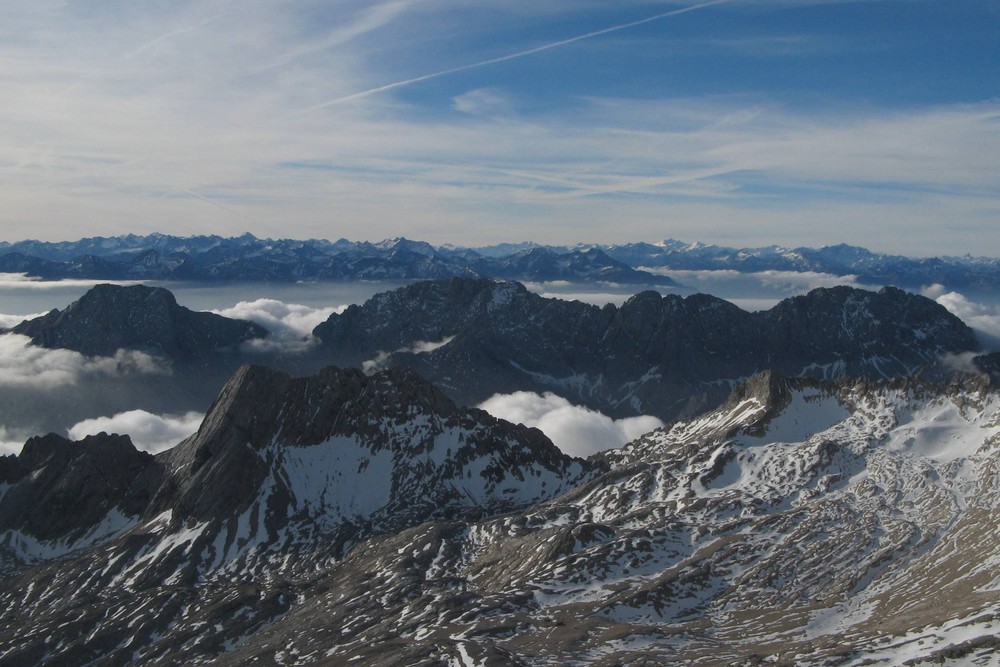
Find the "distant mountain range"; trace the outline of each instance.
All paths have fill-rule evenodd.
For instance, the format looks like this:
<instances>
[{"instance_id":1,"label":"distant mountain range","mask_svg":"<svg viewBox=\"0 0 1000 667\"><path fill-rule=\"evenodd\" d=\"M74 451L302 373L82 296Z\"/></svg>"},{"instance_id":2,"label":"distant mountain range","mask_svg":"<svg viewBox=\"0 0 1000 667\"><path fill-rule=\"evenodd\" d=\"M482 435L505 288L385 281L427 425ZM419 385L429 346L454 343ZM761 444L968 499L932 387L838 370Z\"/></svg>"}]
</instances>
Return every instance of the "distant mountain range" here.
<instances>
[{"instance_id":1,"label":"distant mountain range","mask_svg":"<svg viewBox=\"0 0 1000 667\"><path fill-rule=\"evenodd\" d=\"M259 239L249 234L237 237L204 236L184 237L153 234L87 238L72 242L0 242L0 272L22 273L42 279L81 278L115 280L295 281L346 280L407 280L471 277L533 281L574 281L669 286L677 284L664 274L672 270L730 270L746 273L768 271L816 272L851 277L861 283L916 288L936 283L955 289L990 289L1000 286L1000 259L969 257L913 258L875 253L855 246L733 248L669 240L658 243L631 243L616 245L543 246L531 243L505 244L471 248L449 245L435 246L398 237L377 243L317 240Z\"/></svg>"}]
</instances>

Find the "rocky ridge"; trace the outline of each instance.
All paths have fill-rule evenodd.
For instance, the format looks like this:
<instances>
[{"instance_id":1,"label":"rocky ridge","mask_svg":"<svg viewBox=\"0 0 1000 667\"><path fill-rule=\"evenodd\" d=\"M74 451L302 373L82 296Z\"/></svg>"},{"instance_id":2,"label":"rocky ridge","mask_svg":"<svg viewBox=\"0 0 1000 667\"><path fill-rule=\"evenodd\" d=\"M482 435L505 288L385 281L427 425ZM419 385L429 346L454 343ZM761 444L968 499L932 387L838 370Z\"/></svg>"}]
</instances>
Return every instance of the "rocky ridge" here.
<instances>
[{"instance_id":1,"label":"rocky ridge","mask_svg":"<svg viewBox=\"0 0 1000 667\"><path fill-rule=\"evenodd\" d=\"M462 251L438 249L426 243L396 237L378 243L316 240L258 239L248 234L233 238L210 236L183 238L155 234L144 237L134 236L83 239L77 242L49 243L26 241L13 244L0 243L0 272L19 273L46 279L84 278L112 280L204 280L211 281L394 280L441 279L451 277L489 277L539 281L560 280L606 281L648 285L676 285L670 278L629 267L597 248L575 249L529 248L508 256L488 257L470 250Z\"/></svg>"},{"instance_id":2,"label":"rocky ridge","mask_svg":"<svg viewBox=\"0 0 1000 667\"><path fill-rule=\"evenodd\" d=\"M720 404L734 385L767 368L790 376L887 378L913 375L945 354L976 350L975 334L960 320L929 299L889 287L875 292L846 287L824 288L783 301L769 311L749 313L720 298L699 294L687 298L642 291L620 306L601 307L541 297L518 284L478 280L454 279L418 283L377 295L361 306L352 306L316 327L313 333L336 364L409 365L457 400L475 404L495 394L524 390L552 392L616 417L647 413L669 420Z\"/></svg>"},{"instance_id":3,"label":"rocky ridge","mask_svg":"<svg viewBox=\"0 0 1000 667\"><path fill-rule=\"evenodd\" d=\"M340 559L352 544L374 535L399 531L432 519L481 518L519 509L562 492L601 469L564 456L539 431L502 422L481 411L461 409L409 370L399 368L369 377L355 370L330 368L313 377L295 378L260 367L244 367L230 380L196 434L156 458L136 451L126 437L101 434L75 444L53 435L30 440L20 456L0 458L0 563L4 572L0 624L11 630L0 643L0 664L77 664L94 660L101 664L173 662L181 655L214 655L290 607L314 583L316 570Z\"/></svg>"},{"instance_id":4,"label":"rocky ridge","mask_svg":"<svg viewBox=\"0 0 1000 667\"><path fill-rule=\"evenodd\" d=\"M217 236L178 237L161 234L85 238L77 241L49 243L36 241L0 242L0 272L22 273L47 279L70 278L188 280L402 280L483 277L541 281L561 279L624 282L634 284L672 284L659 274L665 271L810 272L850 277L864 284L879 285L892 284L914 289L937 283L952 289L995 289L1000 282L1000 261L994 258L964 256L916 258L875 253L864 248L842 244L818 248L774 246L736 248L668 239L657 243L583 244L572 246L543 246L531 242L468 248L395 238L375 243L325 240L259 239L250 234L228 238Z\"/></svg>"}]
</instances>

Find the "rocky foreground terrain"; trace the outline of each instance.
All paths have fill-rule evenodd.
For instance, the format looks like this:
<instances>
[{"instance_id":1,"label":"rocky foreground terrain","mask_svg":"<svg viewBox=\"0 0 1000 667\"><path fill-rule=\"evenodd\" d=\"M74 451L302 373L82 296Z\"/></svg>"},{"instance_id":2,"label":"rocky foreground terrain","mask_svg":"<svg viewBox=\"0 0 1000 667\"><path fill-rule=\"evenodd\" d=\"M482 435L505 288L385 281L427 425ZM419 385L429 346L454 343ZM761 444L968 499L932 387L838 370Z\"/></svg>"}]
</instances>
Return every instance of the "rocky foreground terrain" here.
<instances>
[{"instance_id":1,"label":"rocky foreground terrain","mask_svg":"<svg viewBox=\"0 0 1000 667\"><path fill-rule=\"evenodd\" d=\"M985 376L946 387L911 381L826 383L761 374L736 389L721 407L582 462L563 456L541 433L459 407L410 371L398 369L372 375L332 368L302 380L254 366L234 375L194 436L155 458L134 451L126 437L99 435L74 444L53 435L29 440L20 456L0 459L0 528L3 532L0 664L179 664L554 665L941 664L993 664L1000 646L1000 529L996 521L1000 464L1000 396Z\"/></svg>"}]
</instances>

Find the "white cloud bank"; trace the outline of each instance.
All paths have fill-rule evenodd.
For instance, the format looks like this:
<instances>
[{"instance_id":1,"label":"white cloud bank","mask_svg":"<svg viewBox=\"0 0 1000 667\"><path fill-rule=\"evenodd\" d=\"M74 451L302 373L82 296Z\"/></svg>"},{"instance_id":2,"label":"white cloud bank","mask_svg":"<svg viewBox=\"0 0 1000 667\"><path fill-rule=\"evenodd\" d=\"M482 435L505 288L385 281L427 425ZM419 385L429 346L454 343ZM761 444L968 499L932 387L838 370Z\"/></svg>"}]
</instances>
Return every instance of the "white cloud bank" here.
<instances>
[{"instance_id":1,"label":"white cloud bank","mask_svg":"<svg viewBox=\"0 0 1000 667\"><path fill-rule=\"evenodd\" d=\"M543 395L523 391L505 395L497 394L477 406L493 415L511 422L539 428L565 453L574 456L586 457L598 452L619 447L640 436L664 425L658 418L646 415L615 420L599 412L572 404L567 400L548 391Z\"/></svg>"},{"instance_id":2,"label":"white cloud bank","mask_svg":"<svg viewBox=\"0 0 1000 667\"><path fill-rule=\"evenodd\" d=\"M262 326L270 332L272 338L248 341L243 347L246 352L300 352L309 349L317 342L311 336L312 330L335 313L343 312L348 306L342 305L334 307L316 308L299 304L290 304L274 299L259 299L252 301L243 301L230 308L210 311L226 317L252 321Z\"/></svg>"},{"instance_id":3,"label":"white cloud bank","mask_svg":"<svg viewBox=\"0 0 1000 667\"><path fill-rule=\"evenodd\" d=\"M99 284L110 283L118 285L125 285L142 284L143 281L122 281L102 279L72 279L46 280L21 273L0 273L0 287L35 290L48 290L75 287L89 288Z\"/></svg>"},{"instance_id":4,"label":"white cloud bank","mask_svg":"<svg viewBox=\"0 0 1000 667\"><path fill-rule=\"evenodd\" d=\"M0 313L0 328L5 328L10 329L24 321L37 318L45 314L46 313L38 313L25 315L5 314Z\"/></svg>"},{"instance_id":5,"label":"white cloud bank","mask_svg":"<svg viewBox=\"0 0 1000 667\"><path fill-rule=\"evenodd\" d=\"M67 429L68 436L75 440L102 432L124 434L128 434L137 448L154 454L171 448L197 431L205 415L193 411L182 415L157 415L141 410L132 410L114 415L84 420Z\"/></svg>"},{"instance_id":6,"label":"white cloud bank","mask_svg":"<svg viewBox=\"0 0 1000 667\"><path fill-rule=\"evenodd\" d=\"M48 389L73 384L88 376L116 376L140 374L169 374L170 370L162 361L150 355L135 350L119 350L114 357L88 357L74 351L65 349L51 349L35 346L27 336L16 334L0 335L0 387Z\"/></svg>"},{"instance_id":7,"label":"white cloud bank","mask_svg":"<svg viewBox=\"0 0 1000 667\"><path fill-rule=\"evenodd\" d=\"M989 305L973 301L966 296L956 291L949 291L943 285L935 284L921 290L923 295L934 300L963 321L975 331L980 343L991 350L1000 350L1000 305Z\"/></svg>"}]
</instances>

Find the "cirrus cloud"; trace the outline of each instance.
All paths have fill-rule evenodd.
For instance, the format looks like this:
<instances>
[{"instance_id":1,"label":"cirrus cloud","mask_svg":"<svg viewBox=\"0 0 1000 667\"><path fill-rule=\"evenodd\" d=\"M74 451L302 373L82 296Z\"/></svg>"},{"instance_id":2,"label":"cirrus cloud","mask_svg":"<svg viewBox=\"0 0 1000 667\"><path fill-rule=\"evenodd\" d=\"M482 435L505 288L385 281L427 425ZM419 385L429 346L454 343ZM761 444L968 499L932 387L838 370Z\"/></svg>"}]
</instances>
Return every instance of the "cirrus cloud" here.
<instances>
[{"instance_id":1,"label":"cirrus cloud","mask_svg":"<svg viewBox=\"0 0 1000 667\"><path fill-rule=\"evenodd\" d=\"M555 445L565 453L574 456L586 457L598 452L619 447L640 436L664 425L658 418L646 415L615 420L599 412L583 407L574 405L564 398L547 391L543 396L533 392L522 391L509 394L496 394L477 406L499 418L537 428L544 432Z\"/></svg>"}]
</instances>

